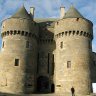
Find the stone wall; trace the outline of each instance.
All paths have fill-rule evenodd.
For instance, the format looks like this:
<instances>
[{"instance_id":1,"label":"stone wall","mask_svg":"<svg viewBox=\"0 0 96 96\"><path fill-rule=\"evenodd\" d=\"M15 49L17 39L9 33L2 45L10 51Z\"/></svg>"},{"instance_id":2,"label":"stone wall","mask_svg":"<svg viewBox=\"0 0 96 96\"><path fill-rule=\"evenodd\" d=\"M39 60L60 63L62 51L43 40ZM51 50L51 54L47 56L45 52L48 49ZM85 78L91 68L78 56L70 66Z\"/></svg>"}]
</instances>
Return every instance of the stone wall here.
<instances>
[{"instance_id":1,"label":"stone wall","mask_svg":"<svg viewBox=\"0 0 96 96\"><path fill-rule=\"evenodd\" d=\"M54 37L53 28L46 28L46 30L43 30L43 27L40 31L39 29L40 34L39 43L39 48L38 46L39 50L39 53L38 51L39 56L38 61L38 67L37 80L40 76L44 76L49 78L49 92L51 92L51 85L54 84L54 52L56 48L56 43L55 45Z\"/></svg>"},{"instance_id":2,"label":"stone wall","mask_svg":"<svg viewBox=\"0 0 96 96\"><path fill-rule=\"evenodd\" d=\"M52 84L56 85L55 86L55 92L59 94L60 93L70 93L70 90L72 86L75 88L76 94L89 94L91 91L91 83L96 79L92 79L90 78L95 78L95 74L94 76L92 75L95 71L96 70L90 72L90 66L93 67L92 48L93 30L93 26L91 22L89 20L80 18L68 18L55 21L55 29L54 26L53 27L54 23L50 27L50 23L46 22L47 26L38 29L38 24L35 22L29 20L29 19L14 18L10 18L5 20L4 20L2 24L2 30L1 34L2 38L2 46L0 56L0 90L1 92L16 93L32 93L36 91L37 91L37 82L38 78L43 76L48 78L49 82L49 90L47 91L51 92ZM18 58L19 62L16 66L15 64L15 60ZM95 57L94 60L95 62Z\"/></svg>"},{"instance_id":3,"label":"stone wall","mask_svg":"<svg viewBox=\"0 0 96 96\"><path fill-rule=\"evenodd\" d=\"M1 92L16 93L31 93L35 91L36 83L35 84L36 79L37 61L37 47L38 47L37 43L38 33L38 29L36 25L34 25L35 23L26 19L11 18L4 21L3 20L2 27L2 33L1 31L2 39L2 47L0 57L0 63L2 66L1 70L2 70L0 74L0 82L5 81L4 84L6 86L2 86L3 82L0 86L0 90ZM19 60L16 60L17 59Z\"/></svg>"},{"instance_id":4,"label":"stone wall","mask_svg":"<svg viewBox=\"0 0 96 96\"><path fill-rule=\"evenodd\" d=\"M66 18L68 19L63 19L56 22L55 25L55 35L56 45L55 68L55 75L56 93L60 93L65 92L69 93L72 86L75 88L76 93L89 94L91 91L91 83L90 70L90 66L91 58L90 58L92 51L92 47L91 49L92 43L91 44L92 36L92 23L84 19L80 18Z\"/></svg>"}]
</instances>

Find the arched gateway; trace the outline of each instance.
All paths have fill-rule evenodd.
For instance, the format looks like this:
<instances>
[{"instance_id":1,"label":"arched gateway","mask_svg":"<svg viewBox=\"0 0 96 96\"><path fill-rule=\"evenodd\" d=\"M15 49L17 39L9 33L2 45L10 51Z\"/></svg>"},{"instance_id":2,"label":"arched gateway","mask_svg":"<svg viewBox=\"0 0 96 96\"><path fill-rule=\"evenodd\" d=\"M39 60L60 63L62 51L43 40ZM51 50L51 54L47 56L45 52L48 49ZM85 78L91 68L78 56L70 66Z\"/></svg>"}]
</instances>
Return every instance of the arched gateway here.
<instances>
[{"instance_id":1,"label":"arched gateway","mask_svg":"<svg viewBox=\"0 0 96 96\"><path fill-rule=\"evenodd\" d=\"M49 90L49 78L45 76L41 76L37 78L37 91L43 93L47 93Z\"/></svg>"}]
</instances>

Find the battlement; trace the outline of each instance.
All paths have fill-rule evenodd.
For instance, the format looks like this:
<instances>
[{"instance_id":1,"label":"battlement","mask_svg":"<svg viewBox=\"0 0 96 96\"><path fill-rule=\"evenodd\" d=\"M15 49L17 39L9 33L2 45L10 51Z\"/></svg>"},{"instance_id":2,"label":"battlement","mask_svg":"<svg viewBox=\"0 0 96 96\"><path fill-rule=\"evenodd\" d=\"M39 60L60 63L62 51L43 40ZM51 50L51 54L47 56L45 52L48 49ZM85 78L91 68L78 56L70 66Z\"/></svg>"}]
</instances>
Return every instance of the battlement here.
<instances>
[{"instance_id":1,"label":"battlement","mask_svg":"<svg viewBox=\"0 0 96 96\"><path fill-rule=\"evenodd\" d=\"M78 30L74 31L76 30L72 31L67 31L59 33L55 35L55 38L59 38L65 36L82 36L87 37L91 39L93 39L92 33L91 35L89 32L80 31Z\"/></svg>"},{"instance_id":2,"label":"battlement","mask_svg":"<svg viewBox=\"0 0 96 96\"><path fill-rule=\"evenodd\" d=\"M1 36L2 38L6 36L17 35L28 37L32 38L30 37L37 39L38 37L33 33L24 31L18 30L9 30L11 31L6 31L1 33Z\"/></svg>"},{"instance_id":3,"label":"battlement","mask_svg":"<svg viewBox=\"0 0 96 96\"><path fill-rule=\"evenodd\" d=\"M39 42L39 44L53 44L55 42L54 39L40 39Z\"/></svg>"}]
</instances>

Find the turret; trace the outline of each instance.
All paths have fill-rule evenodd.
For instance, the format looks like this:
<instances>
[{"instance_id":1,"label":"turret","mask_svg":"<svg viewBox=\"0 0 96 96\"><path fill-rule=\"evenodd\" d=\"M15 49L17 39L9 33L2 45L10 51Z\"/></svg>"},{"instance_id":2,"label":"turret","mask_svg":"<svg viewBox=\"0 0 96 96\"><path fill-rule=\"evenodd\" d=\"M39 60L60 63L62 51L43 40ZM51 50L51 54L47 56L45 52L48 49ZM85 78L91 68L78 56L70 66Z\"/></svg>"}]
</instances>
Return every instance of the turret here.
<instances>
[{"instance_id":1,"label":"turret","mask_svg":"<svg viewBox=\"0 0 96 96\"><path fill-rule=\"evenodd\" d=\"M92 48L93 30L93 26L92 22L86 19L72 6L71 6L69 10L68 10L63 18L64 19L58 20L55 24L55 35L56 45L55 68L55 87L56 93L68 93L72 92L70 91L72 87L73 86L75 90L76 94L90 94L91 92L91 86L90 71L91 57L90 59L92 52Z\"/></svg>"},{"instance_id":2,"label":"turret","mask_svg":"<svg viewBox=\"0 0 96 96\"><path fill-rule=\"evenodd\" d=\"M34 7L30 7L30 14L33 19L34 19L34 12L35 8Z\"/></svg>"},{"instance_id":3,"label":"turret","mask_svg":"<svg viewBox=\"0 0 96 96\"><path fill-rule=\"evenodd\" d=\"M7 19L2 22L2 30L1 34L2 38L2 47L1 51L2 55L3 63L2 63L4 67L3 68L2 70L6 77L5 77L7 84L7 85L0 88L1 93L2 92L15 93L31 93L35 91L36 72L37 58L37 44L38 32L38 28L36 24L32 19L31 17L26 10L24 6L18 10L13 16Z\"/></svg>"},{"instance_id":4,"label":"turret","mask_svg":"<svg viewBox=\"0 0 96 96\"><path fill-rule=\"evenodd\" d=\"M65 13L65 7L60 7L60 19L62 19L64 17Z\"/></svg>"}]
</instances>

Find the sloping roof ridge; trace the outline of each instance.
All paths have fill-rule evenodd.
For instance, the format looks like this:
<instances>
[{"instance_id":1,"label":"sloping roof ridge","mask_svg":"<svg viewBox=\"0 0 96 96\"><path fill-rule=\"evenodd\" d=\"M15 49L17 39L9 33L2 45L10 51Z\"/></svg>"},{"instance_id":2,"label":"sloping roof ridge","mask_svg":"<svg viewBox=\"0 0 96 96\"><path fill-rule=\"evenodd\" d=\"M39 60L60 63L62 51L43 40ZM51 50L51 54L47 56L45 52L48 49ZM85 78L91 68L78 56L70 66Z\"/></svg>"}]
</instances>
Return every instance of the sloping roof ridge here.
<instances>
[{"instance_id":1,"label":"sloping roof ridge","mask_svg":"<svg viewBox=\"0 0 96 96\"><path fill-rule=\"evenodd\" d=\"M24 4L15 14L10 17L15 18L22 18L31 19L30 13L29 15L25 7L24 8Z\"/></svg>"},{"instance_id":2,"label":"sloping roof ridge","mask_svg":"<svg viewBox=\"0 0 96 96\"><path fill-rule=\"evenodd\" d=\"M65 14L64 18L84 18L78 10L72 5L71 5L69 9Z\"/></svg>"}]
</instances>

